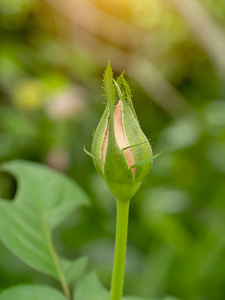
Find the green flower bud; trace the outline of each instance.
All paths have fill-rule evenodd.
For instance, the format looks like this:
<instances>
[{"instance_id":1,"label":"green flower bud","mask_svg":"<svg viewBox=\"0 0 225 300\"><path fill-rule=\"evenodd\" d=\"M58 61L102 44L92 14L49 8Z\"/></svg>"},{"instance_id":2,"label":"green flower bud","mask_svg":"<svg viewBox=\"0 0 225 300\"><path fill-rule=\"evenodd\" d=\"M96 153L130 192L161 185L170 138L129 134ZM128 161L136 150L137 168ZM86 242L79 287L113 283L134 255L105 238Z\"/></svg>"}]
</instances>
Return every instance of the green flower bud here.
<instances>
[{"instance_id":1,"label":"green flower bud","mask_svg":"<svg viewBox=\"0 0 225 300\"><path fill-rule=\"evenodd\" d=\"M152 150L148 140L142 131L132 104L129 87L122 75L118 78L117 82L113 81L111 68L109 64L106 70L104 78L104 84L108 102L102 117L94 134L91 153L96 169L106 182L109 188L118 200L125 201L130 200L139 188L143 180L149 172L152 165L152 160L157 156L152 156ZM120 98L115 107L115 98L114 100L115 87ZM121 92L120 85L125 86L126 94Z\"/></svg>"}]
</instances>

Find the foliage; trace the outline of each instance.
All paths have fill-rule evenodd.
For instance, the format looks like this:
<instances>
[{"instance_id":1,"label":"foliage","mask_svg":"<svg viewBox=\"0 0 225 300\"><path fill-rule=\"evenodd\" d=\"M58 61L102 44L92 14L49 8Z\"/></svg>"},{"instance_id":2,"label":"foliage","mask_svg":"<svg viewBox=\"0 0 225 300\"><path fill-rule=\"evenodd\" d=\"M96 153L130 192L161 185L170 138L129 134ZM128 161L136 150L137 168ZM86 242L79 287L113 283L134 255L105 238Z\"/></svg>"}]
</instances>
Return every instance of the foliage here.
<instances>
[{"instance_id":1,"label":"foliage","mask_svg":"<svg viewBox=\"0 0 225 300\"><path fill-rule=\"evenodd\" d=\"M74 295L76 295L75 296L74 300L88 299L93 300L108 300L109 298L109 293L101 284L98 279L96 274L95 273L91 273L86 276L79 284ZM147 299L136 297L123 297L122 300L155 300L153 299ZM177 299L171 297L167 297L162 300L175 300Z\"/></svg>"},{"instance_id":2,"label":"foliage","mask_svg":"<svg viewBox=\"0 0 225 300\"><path fill-rule=\"evenodd\" d=\"M31 267L36 269L59 280L65 289L68 282L73 282L84 270L87 264L87 258L82 258L73 261L69 261L58 257L52 241L51 231L63 221L71 211L83 204L88 204L88 199L84 192L76 185L62 175L55 174L54 172L42 166L30 163L26 163L21 161L14 161L14 162L3 164L2 170L13 173L19 179L19 187L13 204L6 200L1 200L0 205L0 215L1 223L0 238L9 249L22 260Z\"/></svg>"},{"instance_id":3,"label":"foliage","mask_svg":"<svg viewBox=\"0 0 225 300\"><path fill-rule=\"evenodd\" d=\"M43 166L34 163L19 161L14 161L3 164L2 170L10 173L17 177L18 183L18 189L13 203L3 199L0 200L0 217L1 223L0 238L7 247L17 256L28 265L33 268L55 278L60 281L64 292L67 299L71 299L68 283L73 283L82 273L86 267L87 263L87 258L80 258L74 261L69 261L59 257L56 251L52 241L51 231L63 221L71 211L80 206L88 203L88 198L81 188L70 180ZM10 288L0 295L0 299L13 299L16 295L18 299L24 299L24 297L30 297L34 300L49 299L66 299L53 289L43 286L21 285L21 286ZM95 275L91 274L86 278L82 280L74 295L74 299L102 299L107 300L109 294L101 285Z\"/></svg>"},{"instance_id":4,"label":"foliage","mask_svg":"<svg viewBox=\"0 0 225 300\"><path fill-rule=\"evenodd\" d=\"M25 299L36 300L44 299L43 300L53 299L58 300L66 300L66 298L61 294L55 290L48 287L35 285L20 285L22 286L13 287L1 293L0 298L2 300L11 300L16 299L21 300Z\"/></svg>"}]
</instances>

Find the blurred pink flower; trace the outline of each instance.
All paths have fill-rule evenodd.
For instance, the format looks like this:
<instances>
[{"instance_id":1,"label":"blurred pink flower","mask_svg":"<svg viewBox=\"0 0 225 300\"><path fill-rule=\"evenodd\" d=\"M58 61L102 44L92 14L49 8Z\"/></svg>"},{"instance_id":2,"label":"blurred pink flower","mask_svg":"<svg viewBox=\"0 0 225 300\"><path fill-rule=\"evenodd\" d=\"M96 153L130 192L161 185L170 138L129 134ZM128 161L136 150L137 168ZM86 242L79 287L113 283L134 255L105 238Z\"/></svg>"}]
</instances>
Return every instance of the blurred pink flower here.
<instances>
[{"instance_id":1,"label":"blurred pink flower","mask_svg":"<svg viewBox=\"0 0 225 300\"><path fill-rule=\"evenodd\" d=\"M48 101L47 100L46 108L46 112L49 117L56 120L62 120L71 119L75 117L81 113L85 108L86 107L85 90L80 87L78 88L71 88L62 92L61 92Z\"/></svg>"},{"instance_id":2,"label":"blurred pink flower","mask_svg":"<svg viewBox=\"0 0 225 300\"><path fill-rule=\"evenodd\" d=\"M46 164L54 169L62 172L67 170L69 165L69 154L66 148L61 147L57 146L53 146L47 154L45 158L45 160Z\"/></svg>"}]
</instances>

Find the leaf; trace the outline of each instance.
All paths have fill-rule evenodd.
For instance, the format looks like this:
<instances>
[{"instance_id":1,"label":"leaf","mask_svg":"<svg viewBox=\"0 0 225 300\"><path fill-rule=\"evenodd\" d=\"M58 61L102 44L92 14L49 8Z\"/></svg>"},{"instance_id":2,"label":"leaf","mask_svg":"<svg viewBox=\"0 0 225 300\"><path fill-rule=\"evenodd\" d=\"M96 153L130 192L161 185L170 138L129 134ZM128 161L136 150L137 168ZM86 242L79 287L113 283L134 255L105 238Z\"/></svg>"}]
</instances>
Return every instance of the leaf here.
<instances>
[{"instance_id":1,"label":"leaf","mask_svg":"<svg viewBox=\"0 0 225 300\"><path fill-rule=\"evenodd\" d=\"M103 77L104 89L106 93L107 99L110 105L110 111L113 115L114 107L114 91L113 78L113 74L111 66L109 61Z\"/></svg>"},{"instance_id":2,"label":"leaf","mask_svg":"<svg viewBox=\"0 0 225 300\"><path fill-rule=\"evenodd\" d=\"M133 148L144 144L149 143L149 140L146 140L146 141L133 145L131 145L122 149L122 151L126 151L125 150Z\"/></svg>"},{"instance_id":3,"label":"leaf","mask_svg":"<svg viewBox=\"0 0 225 300\"><path fill-rule=\"evenodd\" d=\"M51 231L63 221L75 208L88 203L88 199L86 195L76 183L62 175L42 165L34 163L16 160L18 161L8 162L2 165L1 170L11 173L18 179L18 187L14 201L0 199L0 238L5 245L19 258L25 263L31 267L39 271L49 275L61 281L71 281L80 276L87 264L87 259L83 258L70 262L57 256L52 240Z\"/></svg>"},{"instance_id":4,"label":"leaf","mask_svg":"<svg viewBox=\"0 0 225 300\"><path fill-rule=\"evenodd\" d=\"M116 81L119 86L120 87L123 81L123 78L124 72L120 74L119 77L117 77Z\"/></svg>"},{"instance_id":5,"label":"leaf","mask_svg":"<svg viewBox=\"0 0 225 300\"><path fill-rule=\"evenodd\" d=\"M156 159L162 152L161 152L157 154L141 161L131 166L130 169L135 167L143 165Z\"/></svg>"},{"instance_id":6,"label":"leaf","mask_svg":"<svg viewBox=\"0 0 225 300\"><path fill-rule=\"evenodd\" d=\"M91 153L85 149L85 146L83 149L85 153L91 157L92 158L96 160L102 164L104 165L104 163Z\"/></svg>"},{"instance_id":7,"label":"leaf","mask_svg":"<svg viewBox=\"0 0 225 300\"><path fill-rule=\"evenodd\" d=\"M49 287L37 285L21 285L13 287L12 287L4 291L0 294L0 300L66 300L66 297L61 294L61 293L54 289Z\"/></svg>"},{"instance_id":8,"label":"leaf","mask_svg":"<svg viewBox=\"0 0 225 300\"><path fill-rule=\"evenodd\" d=\"M72 283L73 282L80 277L80 276L85 270L87 266L88 262L88 258L86 257L82 257L73 261L62 259L61 260L62 267L65 274L66 279L68 283Z\"/></svg>"},{"instance_id":9,"label":"leaf","mask_svg":"<svg viewBox=\"0 0 225 300\"><path fill-rule=\"evenodd\" d=\"M160 299L155 299L136 297L132 297L128 296L127 298L126 296L121 299L123 300L160 300ZM168 297L161 299L161 300L179 300L173 297Z\"/></svg>"},{"instance_id":10,"label":"leaf","mask_svg":"<svg viewBox=\"0 0 225 300\"><path fill-rule=\"evenodd\" d=\"M74 293L74 295L73 300L109 300L110 298L110 294L108 290L103 286L98 278L97 274L93 272L87 275L82 279L78 282L78 285ZM155 300L157 299L144 298L138 297L126 296L121 299L123 300ZM162 300L179 300L171 297L166 297L166 298Z\"/></svg>"},{"instance_id":11,"label":"leaf","mask_svg":"<svg viewBox=\"0 0 225 300\"><path fill-rule=\"evenodd\" d=\"M127 298L125 295L125 298L124 296L122 300L154 300L152 299L143 298L137 297L132 297L128 296Z\"/></svg>"},{"instance_id":12,"label":"leaf","mask_svg":"<svg viewBox=\"0 0 225 300\"><path fill-rule=\"evenodd\" d=\"M116 82L118 81L113 80L114 84L115 87L119 97L119 99L123 100L121 99L123 99L124 102L125 100L125 98L122 92L118 83Z\"/></svg>"},{"instance_id":13,"label":"leaf","mask_svg":"<svg viewBox=\"0 0 225 300\"><path fill-rule=\"evenodd\" d=\"M110 111L109 118L109 140L111 140L115 142L114 125L114 120L113 116L114 112L114 96L115 92L113 82L113 72L109 61L103 77L104 89L106 93L107 99L109 106L109 113Z\"/></svg>"},{"instance_id":14,"label":"leaf","mask_svg":"<svg viewBox=\"0 0 225 300\"><path fill-rule=\"evenodd\" d=\"M132 93L128 83L127 82L123 76L122 78L123 84L125 88L128 102L129 103L133 102L131 101L132 95Z\"/></svg>"},{"instance_id":15,"label":"leaf","mask_svg":"<svg viewBox=\"0 0 225 300\"><path fill-rule=\"evenodd\" d=\"M127 82L124 77L122 77L123 81L123 84L125 88L126 92L126 97L128 102L135 117L139 125L139 120L138 120L136 112L133 105L132 98L132 93L128 83Z\"/></svg>"},{"instance_id":16,"label":"leaf","mask_svg":"<svg viewBox=\"0 0 225 300\"><path fill-rule=\"evenodd\" d=\"M78 284L77 288L75 291L73 300L109 300L109 292L103 287L98 278L96 273L93 272L84 277Z\"/></svg>"},{"instance_id":17,"label":"leaf","mask_svg":"<svg viewBox=\"0 0 225 300\"><path fill-rule=\"evenodd\" d=\"M160 299L145 298L137 297L126 296L121 299L123 300L160 300ZM171 297L167 297L162 299L161 300L178 300L177 298Z\"/></svg>"}]
</instances>

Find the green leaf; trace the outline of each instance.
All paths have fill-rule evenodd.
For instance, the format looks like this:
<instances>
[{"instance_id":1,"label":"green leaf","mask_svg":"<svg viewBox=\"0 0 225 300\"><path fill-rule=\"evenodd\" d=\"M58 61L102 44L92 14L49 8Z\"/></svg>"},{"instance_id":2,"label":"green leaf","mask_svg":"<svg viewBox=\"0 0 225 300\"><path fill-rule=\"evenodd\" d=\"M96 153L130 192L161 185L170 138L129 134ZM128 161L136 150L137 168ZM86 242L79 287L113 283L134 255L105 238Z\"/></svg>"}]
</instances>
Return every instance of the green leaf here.
<instances>
[{"instance_id":1,"label":"green leaf","mask_svg":"<svg viewBox=\"0 0 225 300\"><path fill-rule=\"evenodd\" d=\"M132 297L128 296L127 298L126 296L121 299L123 300L154 300L152 299L143 298L137 297Z\"/></svg>"},{"instance_id":2,"label":"green leaf","mask_svg":"<svg viewBox=\"0 0 225 300\"><path fill-rule=\"evenodd\" d=\"M146 140L146 141L133 145L123 148L122 151L124 151L128 149L136 147L144 144L149 143L150 140Z\"/></svg>"},{"instance_id":3,"label":"green leaf","mask_svg":"<svg viewBox=\"0 0 225 300\"><path fill-rule=\"evenodd\" d=\"M110 105L110 111L113 115L114 107L114 93L113 76L112 67L111 69L110 60L109 62L103 77L104 89L106 93L107 99Z\"/></svg>"},{"instance_id":4,"label":"green leaf","mask_svg":"<svg viewBox=\"0 0 225 300\"><path fill-rule=\"evenodd\" d=\"M1 170L8 172L15 176L18 181L18 187L14 201L0 199L0 238L5 245L19 258L26 264L35 269L51 276L61 281L71 281L77 278L86 268L87 262L86 258L70 261L58 257L52 241L51 231L63 221L75 208L88 203L88 199L86 195L76 183L62 175L42 165L34 163L22 161L12 161L2 165Z\"/></svg>"},{"instance_id":5,"label":"green leaf","mask_svg":"<svg viewBox=\"0 0 225 300\"><path fill-rule=\"evenodd\" d=\"M137 117L136 112L133 105L132 98L132 93L128 83L127 82L124 77L122 77L123 83L124 86L126 91L126 95L127 101L130 106L133 113L139 125L139 121Z\"/></svg>"},{"instance_id":6,"label":"green leaf","mask_svg":"<svg viewBox=\"0 0 225 300\"><path fill-rule=\"evenodd\" d=\"M110 298L110 292L103 286L98 278L97 274L93 272L87 275L79 281L76 290L75 289L73 300L109 300ZM144 298L138 297L126 296L121 299L123 300L155 300L157 299ZM171 297L166 297L166 298L162 300L179 300Z\"/></svg>"},{"instance_id":7,"label":"green leaf","mask_svg":"<svg viewBox=\"0 0 225 300\"><path fill-rule=\"evenodd\" d=\"M104 165L104 163L91 153L88 151L87 151L85 147L83 149L85 153L91 157L92 158L96 160L102 164Z\"/></svg>"},{"instance_id":8,"label":"green leaf","mask_svg":"<svg viewBox=\"0 0 225 300\"><path fill-rule=\"evenodd\" d=\"M143 165L156 159L162 152L159 152L161 153L152 156L137 163L131 166L130 168L132 168Z\"/></svg>"},{"instance_id":9,"label":"green leaf","mask_svg":"<svg viewBox=\"0 0 225 300\"><path fill-rule=\"evenodd\" d=\"M98 278L97 274L93 272L87 275L81 280L79 282L74 294L74 300L109 300L109 292L102 285Z\"/></svg>"},{"instance_id":10,"label":"green leaf","mask_svg":"<svg viewBox=\"0 0 225 300\"><path fill-rule=\"evenodd\" d=\"M129 297L123 297L122 300L161 300L159 299L145 298L137 297L133 297L127 296ZM162 299L163 300L179 300L173 297L167 297Z\"/></svg>"},{"instance_id":11,"label":"green leaf","mask_svg":"<svg viewBox=\"0 0 225 300\"><path fill-rule=\"evenodd\" d=\"M118 95L121 100L125 101L125 98L122 92L118 83L116 82L118 81L113 80L114 84L115 87Z\"/></svg>"},{"instance_id":12,"label":"green leaf","mask_svg":"<svg viewBox=\"0 0 225 300\"><path fill-rule=\"evenodd\" d=\"M123 76L122 77L123 85L124 85L126 92L128 103L130 104L133 102L131 101L132 95L131 90L128 83L127 82Z\"/></svg>"},{"instance_id":13,"label":"green leaf","mask_svg":"<svg viewBox=\"0 0 225 300\"><path fill-rule=\"evenodd\" d=\"M66 297L61 294L61 293L54 289L49 287L37 285L22 285L18 286L12 287L4 291L0 294L0 300L66 300Z\"/></svg>"},{"instance_id":14,"label":"green leaf","mask_svg":"<svg viewBox=\"0 0 225 300\"><path fill-rule=\"evenodd\" d=\"M109 112L110 110L109 119L109 141L111 140L114 144L116 141L114 131L114 117L113 119L114 111L114 96L115 92L113 82L113 72L109 61L103 77L104 87L109 105Z\"/></svg>"},{"instance_id":15,"label":"green leaf","mask_svg":"<svg viewBox=\"0 0 225 300\"><path fill-rule=\"evenodd\" d=\"M126 296L121 299L123 300L160 300L160 299L145 298L138 297ZM171 297L167 297L162 299L161 300L178 300L177 298Z\"/></svg>"},{"instance_id":16,"label":"green leaf","mask_svg":"<svg viewBox=\"0 0 225 300\"><path fill-rule=\"evenodd\" d=\"M60 259L62 266L62 268L65 274L66 280L68 283L72 283L77 279L80 277L80 276L85 270L87 266L88 262L88 258L86 257L82 257L72 261L60 258L62 259Z\"/></svg>"},{"instance_id":17,"label":"green leaf","mask_svg":"<svg viewBox=\"0 0 225 300\"><path fill-rule=\"evenodd\" d=\"M116 81L119 86L120 87L123 81L123 78L124 72L122 73L117 77Z\"/></svg>"}]
</instances>

